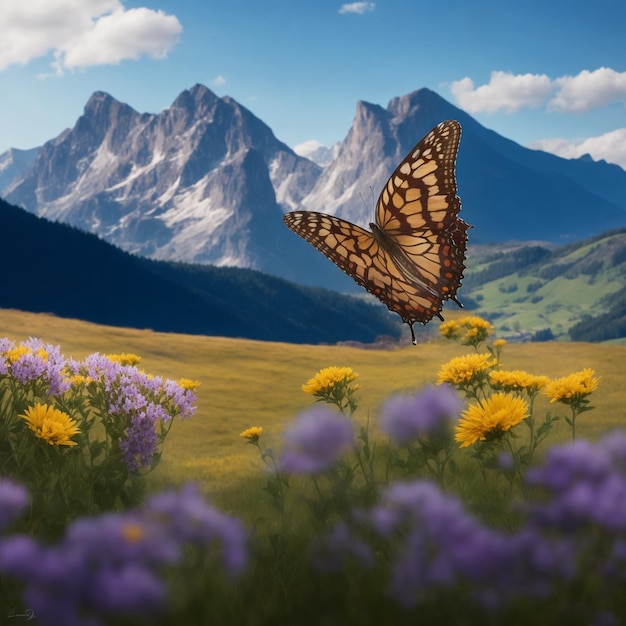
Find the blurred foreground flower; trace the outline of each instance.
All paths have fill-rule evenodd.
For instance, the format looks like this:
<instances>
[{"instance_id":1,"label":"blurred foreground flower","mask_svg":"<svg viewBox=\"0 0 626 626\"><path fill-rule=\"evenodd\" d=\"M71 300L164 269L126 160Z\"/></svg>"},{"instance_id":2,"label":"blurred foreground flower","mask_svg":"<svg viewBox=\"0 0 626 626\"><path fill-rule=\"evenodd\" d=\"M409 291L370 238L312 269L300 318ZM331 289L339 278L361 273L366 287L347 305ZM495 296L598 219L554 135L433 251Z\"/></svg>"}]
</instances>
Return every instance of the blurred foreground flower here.
<instances>
[{"instance_id":1,"label":"blurred foreground flower","mask_svg":"<svg viewBox=\"0 0 626 626\"><path fill-rule=\"evenodd\" d=\"M589 528L598 525L614 533L626 533L626 431L617 430L604 435L597 444L581 440L553 447L547 451L543 465L527 472L527 482L536 487L541 487L551 495L545 503L535 504L531 508L535 522L562 530Z\"/></svg>"},{"instance_id":2,"label":"blurred foreground flower","mask_svg":"<svg viewBox=\"0 0 626 626\"><path fill-rule=\"evenodd\" d=\"M29 499L28 492L21 486L7 479L0 479L0 530L3 530L7 525L20 517L24 512L29 503Z\"/></svg>"},{"instance_id":3,"label":"blurred foreground flower","mask_svg":"<svg viewBox=\"0 0 626 626\"><path fill-rule=\"evenodd\" d=\"M188 545L201 553L203 563L217 545L221 553L222 572L233 578L243 573L247 562L247 533L238 519L229 517L207 504L197 488L189 486L178 492L170 491L151 497L143 507L118 515L108 513L100 516L77 519L67 529L64 537L57 545L44 545L27 536L17 535L4 539L0 544L0 571L3 576L22 581L24 585L23 602L37 614L38 623L43 625L102 624L101 618L116 619L153 615L164 608L168 598L168 587L162 575L185 560ZM0 485L0 508L3 504L3 491Z\"/></svg>"},{"instance_id":4,"label":"blurred foreground flower","mask_svg":"<svg viewBox=\"0 0 626 626\"><path fill-rule=\"evenodd\" d=\"M451 429L452 425L457 419L462 406L462 401L454 389L446 384L438 387L429 387L414 395L395 396L386 401L381 410L380 425L382 431L389 435L394 442L400 445L410 444L420 439L436 439L446 435Z\"/></svg>"},{"instance_id":5,"label":"blurred foreground flower","mask_svg":"<svg viewBox=\"0 0 626 626\"><path fill-rule=\"evenodd\" d=\"M351 421L344 416L323 407L314 407L298 415L296 419L286 430L284 434L285 445L279 464L279 469L287 473L318 474L328 469L336 463L342 453L354 445L354 427Z\"/></svg>"}]
</instances>

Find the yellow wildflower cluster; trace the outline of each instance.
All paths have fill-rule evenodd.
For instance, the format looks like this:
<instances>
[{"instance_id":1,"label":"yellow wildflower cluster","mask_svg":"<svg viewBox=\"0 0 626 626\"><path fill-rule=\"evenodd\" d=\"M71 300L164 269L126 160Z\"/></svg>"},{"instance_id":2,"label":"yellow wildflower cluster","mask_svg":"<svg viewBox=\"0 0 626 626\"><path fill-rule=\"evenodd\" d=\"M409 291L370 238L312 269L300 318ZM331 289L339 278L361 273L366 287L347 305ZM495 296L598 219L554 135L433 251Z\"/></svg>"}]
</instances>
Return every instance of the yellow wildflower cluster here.
<instances>
[{"instance_id":1,"label":"yellow wildflower cluster","mask_svg":"<svg viewBox=\"0 0 626 626\"><path fill-rule=\"evenodd\" d=\"M140 363L141 357L132 353L122 353L118 354L109 354L105 356L111 361L119 363L120 365L127 366L135 366Z\"/></svg>"},{"instance_id":2,"label":"yellow wildflower cluster","mask_svg":"<svg viewBox=\"0 0 626 626\"><path fill-rule=\"evenodd\" d=\"M256 427L251 427L247 429L240 433L240 437L246 439L252 443L256 443L260 438L263 432L263 427L254 426Z\"/></svg>"},{"instance_id":3,"label":"yellow wildflower cluster","mask_svg":"<svg viewBox=\"0 0 626 626\"><path fill-rule=\"evenodd\" d=\"M477 316L466 316L457 321L451 320L440 325L440 334L446 338L458 341L463 345L468 345L477 346L488 338L495 330L493 325L484 319Z\"/></svg>"},{"instance_id":4,"label":"yellow wildflower cluster","mask_svg":"<svg viewBox=\"0 0 626 626\"><path fill-rule=\"evenodd\" d=\"M182 378L176 382L182 388L186 390L193 390L197 388L201 383L199 381L195 381L187 378Z\"/></svg>"},{"instance_id":5,"label":"yellow wildflower cluster","mask_svg":"<svg viewBox=\"0 0 626 626\"><path fill-rule=\"evenodd\" d=\"M48 354L46 350L42 348L39 348L33 352L32 347L21 344L15 348L10 349L5 352L5 356L11 364L19 360L22 356L30 354L35 354L39 356L44 362L48 362Z\"/></svg>"},{"instance_id":6,"label":"yellow wildflower cluster","mask_svg":"<svg viewBox=\"0 0 626 626\"><path fill-rule=\"evenodd\" d=\"M460 388L466 388L467 386L479 384L486 376L489 369L493 367L496 363L491 354L487 353L481 353L479 354L472 354L456 357L441 366L438 376L438 384L447 383Z\"/></svg>"},{"instance_id":7,"label":"yellow wildflower cluster","mask_svg":"<svg viewBox=\"0 0 626 626\"><path fill-rule=\"evenodd\" d=\"M81 431L80 430L73 419L67 414L49 405L38 403L33 406L28 408L20 417L24 419L35 436L42 439L51 445L64 445L73 446L78 444L70 439L74 435Z\"/></svg>"},{"instance_id":8,"label":"yellow wildflower cluster","mask_svg":"<svg viewBox=\"0 0 626 626\"><path fill-rule=\"evenodd\" d=\"M455 430L455 440L460 443L460 447L467 447L479 441L493 440L499 438L507 431L525 419L528 415L528 405L522 398L509 394L498 392L487 398L480 404L473 404L461 414L461 418Z\"/></svg>"},{"instance_id":9,"label":"yellow wildflower cluster","mask_svg":"<svg viewBox=\"0 0 626 626\"><path fill-rule=\"evenodd\" d=\"M551 381L547 376L533 375L521 370L496 370L489 373L490 383L493 389L520 393L525 392L532 396L547 385Z\"/></svg>"},{"instance_id":10,"label":"yellow wildflower cluster","mask_svg":"<svg viewBox=\"0 0 626 626\"><path fill-rule=\"evenodd\" d=\"M313 395L322 395L330 393L335 388L339 386L346 386L358 377L358 374L349 367L341 367L332 366L322 369L312 378L301 387L303 392ZM357 385L353 385L350 390L354 391L360 387Z\"/></svg>"},{"instance_id":11,"label":"yellow wildflower cluster","mask_svg":"<svg viewBox=\"0 0 626 626\"><path fill-rule=\"evenodd\" d=\"M552 403L559 402L570 405L577 404L584 400L587 396L597 389L598 383L594 370L590 368L586 368L580 371L552 381L546 386L544 392Z\"/></svg>"},{"instance_id":12,"label":"yellow wildflower cluster","mask_svg":"<svg viewBox=\"0 0 626 626\"><path fill-rule=\"evenodd\" d=\"M79 374L75 374L68 377L67 379L72 387L76 388L84 386L94 381L90 377Z\"/></svg>"}]
</instances>

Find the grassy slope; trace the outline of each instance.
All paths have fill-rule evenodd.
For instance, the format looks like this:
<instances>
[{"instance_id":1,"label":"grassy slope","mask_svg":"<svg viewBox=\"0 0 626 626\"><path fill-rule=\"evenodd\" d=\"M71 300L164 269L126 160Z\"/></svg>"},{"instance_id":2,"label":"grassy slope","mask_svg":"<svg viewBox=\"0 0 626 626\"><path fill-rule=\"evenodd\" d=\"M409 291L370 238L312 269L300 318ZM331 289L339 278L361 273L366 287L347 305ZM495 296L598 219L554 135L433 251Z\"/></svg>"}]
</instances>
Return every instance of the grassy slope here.
<instances>
[{"instance_id":1,"label":"grassy slope","mask_svg":"<svg viewBox=\"0 0 626 626\"><path fill-rule=\"evenodd\" d=\"M110 353L132 352L142 356L142 364L146 371L176 379L186 377L201 381L198 412L192 419L174 426L166 443L162 462L155 474L159 483L192 480L201 482L206 490L217 496L251 475L259 480L258 455L237 436L250 425L264 426L264 446L278 447L280 430L297 412L311 405L311 398L299 389L318 369L330 365L350 366L360 374L359 417L365 420L369 414L374 418L381 402L394 391L418 388L435 381L441 364L454 356L467 352L466 348L440 340L392 351L361 350L347 347L298 345L173 334L109 327L48 316L0 309L0 335L19 340L34 335L61 347L65 356L83 357L92 352ZM624 380L626 372L626 346L563 342L551 342L540 344L508 344L503 353L504 367L525 369L531 372L559 376L587 367L594 368L601 377L600 387L594 398L595 411L582 415L579 421L580 436L594 437L606 429L626 423L624 405ZM568 436L564 424L559 424L553 440ZM547 410L548 404L542 399L538 406ZM557 413L564 415L564 410L557 406Z\"/></svg>"},{"instance_id":2,"label":"grassy slope","mask_svg":"<svg viewBox=\"0 0 626 626\"><path fill-rule=\"evenodd\" d=\"M620 233L593 240L560 257L557 263L566 266L572 264L573 271L549 280L540 280L536 270L523 270L489 282L477 288L468 291L468 295L473 298L483 296L476 314L489 315L504 333L519 330L533 332L549 327L557 338L566 338L567 330L585 315L596 315L604 311L606 306L602 299L616 292L624 286L625 279L622 267L608 267L594 275L576 271L576 263L600 256L601 260L608 262L607 255L626 240L624 234ZM489 266L489 262L484 262L478 254L470 273L479 272ZM534 292L527 292L527 286L539 280L544 284ZM517 290L511 290L512 285L517 285ZM606 255L602 256L603 249Z\"/></svg>"}]
</instances>

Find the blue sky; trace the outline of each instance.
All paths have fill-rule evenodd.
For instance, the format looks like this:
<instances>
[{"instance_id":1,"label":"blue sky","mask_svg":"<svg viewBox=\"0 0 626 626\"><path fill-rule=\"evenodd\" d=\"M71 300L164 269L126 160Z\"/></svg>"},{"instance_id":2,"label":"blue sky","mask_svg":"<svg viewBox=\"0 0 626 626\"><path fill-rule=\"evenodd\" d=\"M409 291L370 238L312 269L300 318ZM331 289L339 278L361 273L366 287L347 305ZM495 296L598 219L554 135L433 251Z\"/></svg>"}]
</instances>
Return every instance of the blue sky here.
<instances>
[{"instance_id":1,"label":"blue sky","mask_svg":"<svg viewBox=\"0 0 626 626\"><path fill-rule=\"evenodd\" d=\"M332 0L4 0L0 1L0 150L35 147L74 125L91 93L101 89L141 112L157 112L170 105L180 92L199 82L221 95L230 95L267 123L279 139L293 147L312 139L327 145L344 138L350 128L358 99L386 106L390 99L426 86L474 116L480 123L524 145L539 146L572 158L584 152L626 166L626 3L622 0L520 0L512 3L499 0L385 0L344 3Z\"/></svg>"}]
</instances>

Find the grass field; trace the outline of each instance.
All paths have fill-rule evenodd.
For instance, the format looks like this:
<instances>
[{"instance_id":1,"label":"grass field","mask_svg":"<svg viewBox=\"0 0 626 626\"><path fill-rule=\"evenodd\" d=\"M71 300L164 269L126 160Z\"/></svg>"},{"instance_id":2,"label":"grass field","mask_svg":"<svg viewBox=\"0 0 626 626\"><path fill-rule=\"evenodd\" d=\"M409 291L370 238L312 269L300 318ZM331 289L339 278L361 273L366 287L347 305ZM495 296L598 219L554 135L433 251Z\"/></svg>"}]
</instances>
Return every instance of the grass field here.
<instances>
[{"instance_id":1,"label":"grass field","mask_svg":"<svg viewBox=\"0 0 626 626\"><path fill-rule=\"evenodd\" d=\"M190 420L175 424L165 444L163 458L153 477L157 485L193 480L199 482L207 493L221 501L244 481L260 479L258 455L238 436L248 426L263 426L265 447L279 447L281 430L298 412L312 404L312 398L301 391L301 385L322 368L330 365L349 366L359 373L359 419L374 418L382 401L393 392L416 389L435 382L440 365L455 356L466 353L469 349L441 339L396 350L366 350L339 346L297 345L222 338L171 334L101 326L47 315L0 309L0 335L19 341L33 335L60 347L65 356L81 358L93 352L108 353L132 352L142 357L141 365L147 372L177 379L184 377L200 381L198 412ZM626 423L626 346L562 342L505 345L502 358L504 367L556 377L591 366L600 378L600 387L591 399L595 410L580 416L577 427L579 436L594 438L603 431ZM553 442L570 436L565 424L559 423L548 441ZM566 416L565 406L551 407L542 397L538 406Z\"/></svg>"}]
</instances>

